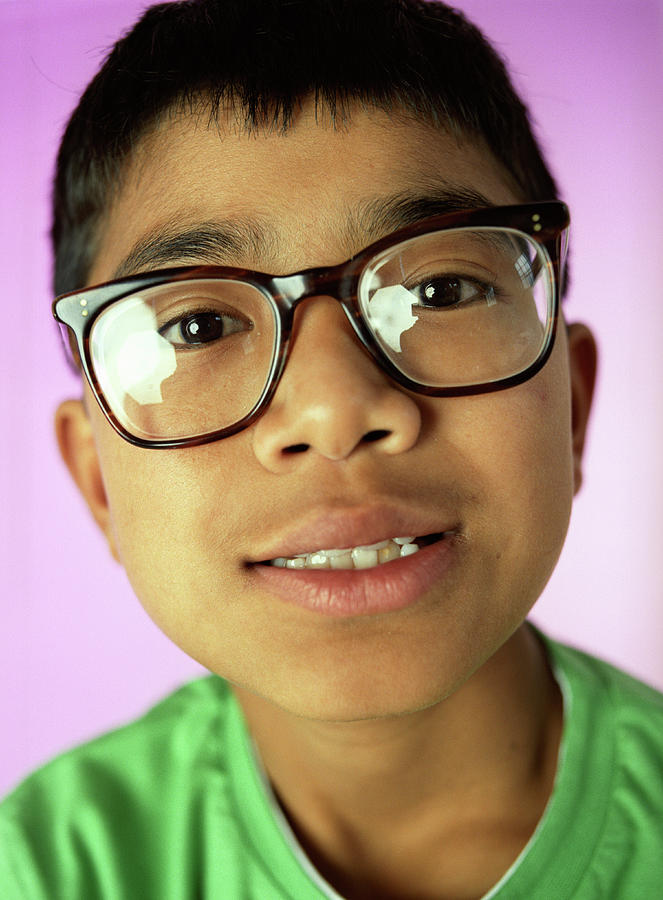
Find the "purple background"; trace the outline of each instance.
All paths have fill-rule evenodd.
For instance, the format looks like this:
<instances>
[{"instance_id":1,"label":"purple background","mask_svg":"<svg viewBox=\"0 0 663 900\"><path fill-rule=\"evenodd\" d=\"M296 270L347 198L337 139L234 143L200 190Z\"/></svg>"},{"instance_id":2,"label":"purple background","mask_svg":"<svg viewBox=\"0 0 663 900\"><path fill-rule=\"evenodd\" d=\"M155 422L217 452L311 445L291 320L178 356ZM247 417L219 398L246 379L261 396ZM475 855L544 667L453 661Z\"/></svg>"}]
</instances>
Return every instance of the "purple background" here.
<instances>
[{"instance_id":1,"label":"purple background","mask_svg":"<svg viewBox=\"0 0 663 900\"><path fill-rule=\"evenodd\" d=\"M603 353L596 408L589 441L585 486L577 502L568 542L561 562L533 616L549 633L595 652L663 688L663 395L663 276L663 0L460 0L459 5L477 20L509 60L520 87L533 108L539 131L573 214L573 289L567 312L594 325ZM59 460L51 429L55 403L79 389L63 363L50 313L49 184L58 137L80 91L96 69L104 51L146 4L132 0L0 0L0 62L2 101L0 152L2 326L1 571L0 720L1 724L0 793L52 754L136 715L177 684L202 670L159 633L132 595L122 571L112 560Z\"/></svg>"}]
</instances>

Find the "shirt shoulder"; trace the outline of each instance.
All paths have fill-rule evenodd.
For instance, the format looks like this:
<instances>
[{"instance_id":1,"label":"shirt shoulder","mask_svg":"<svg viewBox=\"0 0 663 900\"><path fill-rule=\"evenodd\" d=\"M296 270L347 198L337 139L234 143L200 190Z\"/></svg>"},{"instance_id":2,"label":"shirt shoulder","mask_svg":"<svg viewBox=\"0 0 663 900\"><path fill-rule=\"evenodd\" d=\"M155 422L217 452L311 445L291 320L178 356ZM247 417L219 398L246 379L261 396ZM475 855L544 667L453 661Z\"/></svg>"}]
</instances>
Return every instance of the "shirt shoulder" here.
<instances>
[{"instance_id":1,"label":"shirt shoulder","mask_svg":"<svg viewBox=\"0 0 663 900\"><path fill-rule=\"evenodd\" d=\"M601 707L607 710L617 730L617 737L621 740L632 740L650 748L655 752L663 752L663 693L653 687L602 659L580 650L546 639L552 661L563 687L565 679L571 685L571 695L582 695L582 699L592 703L599 703Z\"/></svg>"},{"instance_id":2,"label":"shirt shoulder","mask_svg":"<svg viewBox=\"0 0 663 900\"><path fill-rule=\"evenodd\" d=\"M126 871L134 871L128 882L122 875L123 891L130 884L135 896L153 896L152 892L141 893L143 875L153 883L153 877L146 872L145 855L153 852L153 858L163 861L164 851L158 846L168 829L181 824L204 791L203 784L212 772L219 789L216 796L220 816L228 792L223 789L227 777L225 727L231 695L227 684L215 676L204 677L177 690L138 719L62 754L29 776L0 803L0 882L10 898L97 896L91 887L100 869L113 867L113 858L122 859ZM153 809L160 809L160 821L155 821ZM107 871L109 884L115 876Z\"/></svg>"},{"instance_id":3,"label":"shirt shoulder","mask_svg":"<svg viewBox=\"0 0 663 900\"><path fill-rule=\"evenodd\" d=\"M226 682L213 675L182 687L136 721L64 754L30 776L0 806L0 894L3 900L94 900L135 897L145 900L200 900L203 896L251 900L321 900L325 897L309 877L281 831L239 705Z\"/></svg>"},{"instance_id":4,"label":"shirt shoulder","mask_svg":"<svg viewBox=\"0 0 663 900\"><path fill-rule=\"evenodd\" d=\"M180 687L155 705L137 719L83 743L57 756L33 772L14 789L3 801L0 808L5 815L25 805L34 793L48 793L64 780L70 786L78 779L87 783L87 775L93 772L96 777L105 772L127 782L135 778L145 779L145 773L137 764L148 755L152 764L156 763L155 778L163 777L164 771L185 757L191 758L208 745L209 732L222 726L230 695L227 683L214 676L207 676Z\"/></svg>"},{"instance_id":5,"label":"shirt shoulder","mask_svg":"<svg viewBox=\"0 0 663 900\"><path fill-rule=\"evenodd\" d=\"M559 865L551 866L555 879L566 878L576 887L567 894L575 900L599 897L617 897L630 900L657 895L663 880L663 693L597 657L546 639L551 661L564 695L568 728L562 753L559 803L554 838L557 849L556 864L568 852L562 876Z\"/></svg>"}]
</instances>

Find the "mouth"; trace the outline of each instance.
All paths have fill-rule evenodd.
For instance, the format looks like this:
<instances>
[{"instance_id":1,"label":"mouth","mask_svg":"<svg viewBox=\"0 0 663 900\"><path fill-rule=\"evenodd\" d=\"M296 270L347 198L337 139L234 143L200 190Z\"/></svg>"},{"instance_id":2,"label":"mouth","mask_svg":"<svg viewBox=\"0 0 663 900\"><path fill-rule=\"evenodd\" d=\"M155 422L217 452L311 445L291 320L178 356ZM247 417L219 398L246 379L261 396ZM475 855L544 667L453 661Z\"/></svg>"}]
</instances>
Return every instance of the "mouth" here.
<instances>
[{"instance_id":1,"label":"mouth","mask_svg":"<svg viewBox=\"0 0 663 900\"><path fill-rule=\"evenodd\" d=\"M317 570L335 569L339 570L368 569L387 564L392 561L416 554L425 547L452 537L455 532L438 532L432 534L417 536L394 537L373 544L331 549L321 549L295 555L291 557L282 557L261 561L259 565L271 566L279 568Z\"/></svg>"},{"instance_id":2,"label":"mouth","mask_svg":"<svg viewBox=\"0 0 663 900\"><path fill-rule=\"evenodd\" d=\"M332 617L349 618L389 613L416 605L420 599L441 586L462 554L462 532L457 528L414 536L384 538L378 542L343 547L341 534L345 531L349 539L367 539L372 530L374 537L383 537L388 523L376 524L375 518L371 526L343 528L348 522L327 523L290 538L289 545L275 546L271 551L291 554L248 564L254 583L289 606L297 606L308 612ZM321 540L331 537L337 546L333 549L298 552L314 542L317 531ZM404 523L391 523L389 530L397 536Z\"/></svg>"}]
</instances>

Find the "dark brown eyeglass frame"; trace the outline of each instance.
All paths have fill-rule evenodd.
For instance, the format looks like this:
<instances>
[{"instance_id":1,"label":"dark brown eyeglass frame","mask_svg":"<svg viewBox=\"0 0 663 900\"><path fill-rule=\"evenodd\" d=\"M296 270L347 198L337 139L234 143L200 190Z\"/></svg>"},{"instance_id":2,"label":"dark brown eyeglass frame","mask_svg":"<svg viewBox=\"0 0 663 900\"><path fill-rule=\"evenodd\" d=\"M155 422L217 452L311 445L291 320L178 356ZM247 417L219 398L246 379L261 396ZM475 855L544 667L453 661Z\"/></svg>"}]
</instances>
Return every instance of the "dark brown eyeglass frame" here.
<instances>
[{"instance_id":1,"label":"dark brown eyeglass frame","mask_svg":"<svg viewBox=\"0 0 663 900\"><path fill-rule=\"evenodd\" d=\"M130 276L59 296L53 303L53 314L56 320L69 331L69 341L64 330L65 346L77 368L79 363L94 395L108 421L119 435L132 444L145 448L193 447L231 436L252 424L266 409L275 392L287 362L295 310L302 301L318 295L331 296L340 303L359 340L375 362L400 386L417 394L439 397L463 396L498 391L523 383L537 373L547 361L553 348L559 317L562 270L566 248L566 237L570 219L567 205L557 201L459 211L427 219L394 232L365 248L351 259L336 266L315 268L284 276L279 276L233 267L203 265L165 269ZM383 250L409 239L434 231L467 227L509 228L523 232L544 248L552 286L551 322L546 341L537 359L521 372L492 382L446 387L437 387L421 384L405 376L383 352L363 318L358 299L359 280L367 263ZM242 281L257 288L271 304L276 314L276 351L263 392L250 412L231 426L188 438L148 440L134 436L119 423L106 401L93 368L90 347L90 333L96 317L111 304L141 290L162 284L213 278Z\"/></svg>"}]
</instances>

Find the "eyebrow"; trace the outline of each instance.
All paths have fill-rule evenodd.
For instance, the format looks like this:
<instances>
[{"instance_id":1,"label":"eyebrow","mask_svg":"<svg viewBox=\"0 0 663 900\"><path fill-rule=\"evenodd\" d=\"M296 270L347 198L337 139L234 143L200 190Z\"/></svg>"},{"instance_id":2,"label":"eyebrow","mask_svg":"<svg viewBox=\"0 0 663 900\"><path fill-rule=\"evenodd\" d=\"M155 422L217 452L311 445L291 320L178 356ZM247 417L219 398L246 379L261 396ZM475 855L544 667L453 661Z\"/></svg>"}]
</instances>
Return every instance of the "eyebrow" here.
<instances>
[{"instance_id":1,"label":"eyebrow","mask_svg":"<svg viewBox=\"0 0 663 900\"><path fill-rule=\"evenodd\" d=\"M139 272L187 262L229 265L248 258L269 260L277 257L279 242L276 230L266 224L248 218L209 221L183 226L180 219L173 219L141 238L119 264L113 274L114 279ZM484 195L470 188L453 186L435 186L429 190L423 189L403 191L384 197L375 197L360 204L348 214L340 235L349 246L362 248L388 233L430 217L463 210L494 206Z\"/></svg>"},{"instance_id":2,"label":"eyebrow","mask_svg":"<svg viewBox=\"0 0 663 900\"><path fill-rule=\"evenodd\" d=\"M431 217L459 211L490 207L496 205L479 192L470 188L449 185L442 187L438 186L416 191L404 191L385 197L378 197L362 204L355 219L355 227L364 237L368 236L369 242L391 232Z\"/></svg>"},{"instance_id":3,"label":"eyebrow","mask_svg":"<svg viewBox=\"0 0 663 900\"><path fill-rule=\"evenodd\" d=\"M277 242L276 233L265 225L254 220L240 219L202 222L183 227L177 219L160 226L139 240L121 262L113 274L114 279L139 272L189 260L226 264L250 256L258 258L273 256Z\"/></svg>"}]
</instances>

